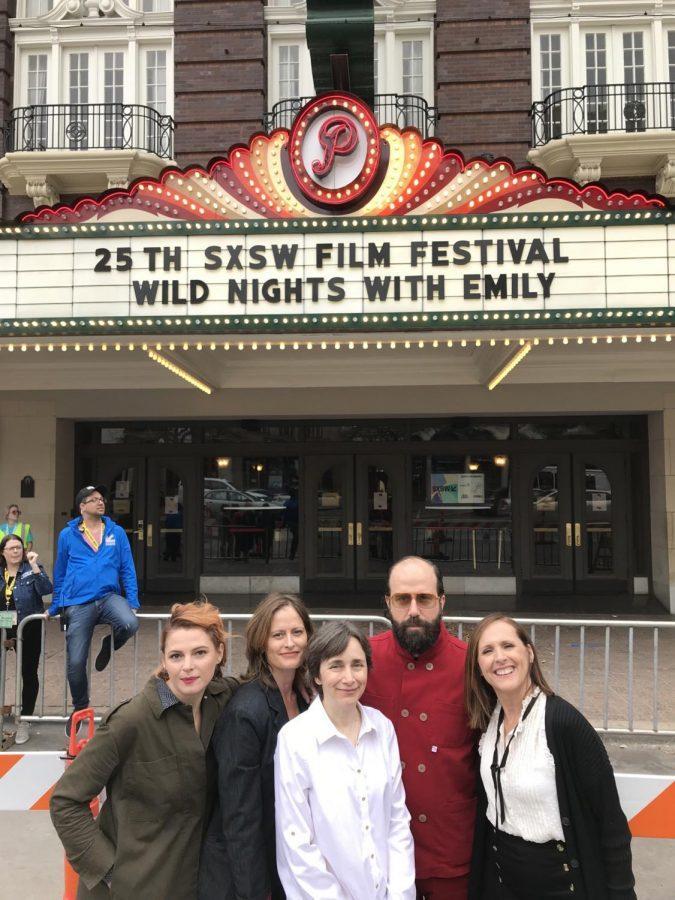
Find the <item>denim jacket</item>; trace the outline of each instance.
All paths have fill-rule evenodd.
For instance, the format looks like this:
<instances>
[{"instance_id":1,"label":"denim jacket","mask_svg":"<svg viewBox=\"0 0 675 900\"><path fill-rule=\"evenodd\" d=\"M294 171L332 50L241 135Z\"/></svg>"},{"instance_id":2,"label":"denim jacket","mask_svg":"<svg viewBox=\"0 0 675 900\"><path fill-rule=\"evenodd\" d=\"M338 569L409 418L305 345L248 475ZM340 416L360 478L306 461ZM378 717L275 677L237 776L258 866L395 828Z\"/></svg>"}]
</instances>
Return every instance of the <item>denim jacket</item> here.
<instances>
[{"instance_id":1,"label":"denim jacket","mask_svg":"<svg viewBox=\"0 0 675 900\"><path fill-rule=\"evenodd\" d=\"M52 582L41 565L39 574L34 573L29 563L25 560L18 570L13 595L14 602L18 615L18 622L30 614L43 613L44 609L42 598L53 591ZM6 569L1 569L0 574L0 602L4 602L5 575Z\"/></svg>"}]
</instances>

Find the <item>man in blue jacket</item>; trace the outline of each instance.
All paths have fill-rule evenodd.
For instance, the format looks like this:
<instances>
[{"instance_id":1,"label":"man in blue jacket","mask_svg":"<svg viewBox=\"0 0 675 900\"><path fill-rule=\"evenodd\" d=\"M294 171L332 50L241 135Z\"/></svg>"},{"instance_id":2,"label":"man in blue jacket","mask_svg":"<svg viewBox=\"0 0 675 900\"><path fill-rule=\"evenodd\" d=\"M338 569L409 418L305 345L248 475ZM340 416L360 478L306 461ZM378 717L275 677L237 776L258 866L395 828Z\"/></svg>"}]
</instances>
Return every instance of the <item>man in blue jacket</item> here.
<instances>
[{"instance_id":1,"label":"man in blue jacket","mask_svg":"<svg viewBox=\"0 0 675 900\"><path fill-rule=\"evenodd\" d=\"M66 625L67 675L75 711L89 706L89 689L87 675L87 661L94 628L99 624L112 625L115 650L119 649L138 631L139 623L132 610L139 607L137 579L129 541L124 530L105 515L105 488L90 485L81 489L75 497L75 506L81 514L69 522L59 535L53 582L54 586L52 603L48 611L48 616L63 615ZM103 671L111 659L111 637L108 633L103 639L95 663L96 671ZM71 716L66 727L66 735L70 734Z\"/></svg>"}]
</instances>

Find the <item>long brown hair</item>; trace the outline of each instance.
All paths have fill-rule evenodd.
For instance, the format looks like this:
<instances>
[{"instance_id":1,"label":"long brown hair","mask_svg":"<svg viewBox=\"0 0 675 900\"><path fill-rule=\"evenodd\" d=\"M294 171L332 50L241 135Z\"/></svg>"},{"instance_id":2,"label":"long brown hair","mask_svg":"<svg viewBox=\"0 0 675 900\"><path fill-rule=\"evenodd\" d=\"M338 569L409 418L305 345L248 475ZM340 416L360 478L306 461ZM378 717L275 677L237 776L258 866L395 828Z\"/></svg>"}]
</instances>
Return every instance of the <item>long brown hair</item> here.
<instances>
[{"instance_id":1,"label":"long brown hair","mask_svg":"<svg viewBox=\"0 0 675 900\"><path fill-rule=\"evenodd\" d=\"M218 609L208 602L203 600L181 604L177 603L172 606L170 617L162 629L160 640L160 648L163 655L165 651L166 641L169 633L175 629L184 628L200 628L206 632L217 650L222 646L223 650L222 662L216 666L214 675L222 675L222 666L226 660L227 634L222 623ZM157 673L159 677L166 679L165 670L161 666Z\"/></svg>"},{"instance_id":2,"label":"long brown hair","mask_svg":"<svg viewBox=\"0 0 675 900\"><path fill-rule=\"evenodd\" d=\"M482 730L486 729L497 702L495 691L482 676L478 661L478 653L480 641L487 628L498 621L502 621L513 627L519 640L532 651L533 657L530 667L530 677L533 685L538 686L545 695L554 694L542 672L536 649L527 631L513 619L502 613L497 612L484 617L470 635L465 665L465 682L464 686L465 704L468 714L470 728Z\"/></svg>"},{"instance_id":3,"label":"long brown hair","mask_svg":"<svg viewBox=\"0 0 675 900\"><path fill-rule=\"evenodd\" d=\"M22 563L26 561L26 554L25 545L21 537L15 534L6 534L0 542L0 571L5 572L7 567L7 562L4 553L5 547L10 540L16 540L21 544L22 550L22 558L19 567L21 567Z\"/></svg>"},{"instance_id":4,"label":"long brown hair","mask_svg":"<svg viewBox=\"0 0 675 900\"><path fill-rule=\"evenodd\" d=\"M267 661L266 654L267 645L271 631L273 616L284 607L291 607L301 619L309 640L313 633L313 625L306 607L297 595L291 593L271 592L259 603L247 625L246 634L246 655L248 666L246 673L241 678L242 683L258 680L268 687L276 689L277 685ZM306 661L304 660L296 672L294 683L299 688L305 687L306 678Z\"/></svg>"}]
</instances>

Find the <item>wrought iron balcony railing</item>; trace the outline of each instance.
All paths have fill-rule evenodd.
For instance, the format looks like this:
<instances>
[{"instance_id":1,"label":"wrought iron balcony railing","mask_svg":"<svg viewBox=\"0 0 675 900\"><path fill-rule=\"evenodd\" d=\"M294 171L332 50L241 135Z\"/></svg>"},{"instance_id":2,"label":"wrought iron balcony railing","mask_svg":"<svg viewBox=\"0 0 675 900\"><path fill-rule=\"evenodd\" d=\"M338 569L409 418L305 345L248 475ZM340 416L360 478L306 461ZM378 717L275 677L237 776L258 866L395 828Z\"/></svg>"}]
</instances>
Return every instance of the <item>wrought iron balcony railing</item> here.
<instances>
[{"instance_id":1,"label":"wrought iron balcony railing","mask_svg":"<svg viewBox=\"0 0 675 900\"><path fill-rule=\"evenodd\" d=\"M96 104L58 104L27 106L13 109L4 130L4 152L62 150L126 149L143 150L163 158L172 159L174 123L172 116L163 115L151 107L118 103L100 103Z\"/></svg>"},{"instance_id":2,"label":"wrought iron balcony railing","mask_svg":"<svg viewBox=\"0 0 675 900\"><path fill-rule=\"evenodd\" d=\"M401 128L416 127L425 138L433 135L433 130L437 117L436 108L430 106L424 98L416 95L376 94L374 100L374 113L379 124L392 124ZM294 119L305 104L315 98L307 96L287 99L277 102L273 107L271 112L266 114L263 121L265 131L270 132L277 128L291 128Z\"/></svg>"},{"instance_id":3,"label":"wrought iron balcony railing","mask_svg":"<svg viewBox=\"0 0 675 900\"><path fill-rule=\"evenodd\" d=\"M530 114L532 119L532 146L538 147L566 136L584 134L632 133L656 130L675 130L675 83L665 82L627 84L587 85L557 90L548 95L543 101L533 103Z\"/></svg>"}]
</instances>

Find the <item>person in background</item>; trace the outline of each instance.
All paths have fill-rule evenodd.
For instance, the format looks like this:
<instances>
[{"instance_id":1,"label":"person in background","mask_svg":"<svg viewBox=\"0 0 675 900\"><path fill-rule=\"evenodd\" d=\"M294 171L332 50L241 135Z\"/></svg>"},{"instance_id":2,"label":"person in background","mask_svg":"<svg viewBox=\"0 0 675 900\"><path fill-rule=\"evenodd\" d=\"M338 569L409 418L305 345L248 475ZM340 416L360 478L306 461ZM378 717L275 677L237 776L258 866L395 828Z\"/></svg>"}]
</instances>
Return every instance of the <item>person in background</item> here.
<instances>
[{"instance_id":1,"label":"person in background","mask_svg":"<svg viewBox=\"0 0 675 900\"><path fill-rule=\"evenodd\" d=\"M275 798L278 872L287 897L292 900L415 900L414 851L395 732L392 723L377 710L359 704L372 662L369 641L355 625L347 622L332 622L325 625L309 642L307 653L308 674L320 693L307 710L285 725L279 734L275 759Z\"/></svg>"},{"instance_id":2,"label":"person in background","mask_svg":"<svg viewBox=\"0 0 675 900\"><path fill-rule=\"evenodd\" d=\"M422 558L413 556L401 559L390 569L385 601L393 629L371 638L374 666L364 696L364 702L378 709L394 722L403 764L403 776L408 806L412 817L418 897L427 900L466 900L475 816L477 768L476 733L470 729L464 704L463 683L466 645L448 632L442 621L445 599L441 574L434 564Z\"/></svg>"},{"instance_id":3,"label":"person in background","mask_svg":"<svg viewBox=\"0 0 675 900\"><path fill-rule=\"evenodd\" d=\"M7 611L16 611L18 626L27 615L44 613L43 597L52 592L52 584L35 551L26 551L22 539L15 534L9 534L0 539L0 609ZM22 664L21 668L22 692L21 717L33 715L39 688L38 668L42 645L42 621L27 622L22 631ZM19 717L14 741L18 744L25 744L30 738L30 724ZM16 647L17 626L8 630L8 642L12 647Z\"/></svg>"},{"instance_id":4,"label":"person in background","mask_svg":"<svg viewBox=\"0 0 675 900\"><path fill-rule=\"evenodd\" d=\"M306 679L305 650L313 628L307 609L294 594L271 593L260 602L248 624L246 632L247 671L235 696L225 709L215 728L212 745L218 766L218 797L201 854L199 900L268 900L284 900L285 895L277 873L275 837L274 782L274 757L279 729L308 707L309 696Z\"/></svg>"},{"instance_id":5,"label":"person in background","mask_svg":"<svg viewBox=\"0 0 675 900\"><path fill-rule=\"evenodd\" d=\"M161 636L161 667L138 695L113 709L55 786L50 805L52 821L65 849L67 858L80 877L78 900L112 898L116 900L194 900L197 894L200 850L216 784L215 760L208 751L214 725L236 686L234 679L222 679L226 637L217 608L207 603L174 604ZM105 788L106 798L98 818L93 818L89 802Z\"/></svg>"},{"instance_id":6,"label":"person in background","mask_svg":"<svg viewBox=\"0 0 675 900\"><path fill-rule=\"evenodd\" d=\"M63 615L66 626L67 675L75 711L89 706L89 688L87 674L87 660L95 625L102 624L112 625L115 651L119 649L138 631L138 621L133 611L139 607L136 573L128 539L124 530L105 515L105 487L89 486L82 488L76 495L75 504L80 514L68 523L59 535L54 574L54 588L52 602L48 611L48 616ZM95 663L96 671L103 671L109 663L112 651L110 633L103 637ZM72 713L66 726L66 736L70 736ZM123 587L125 598L119 594Z\"/></svg>"},{"instance_id":7,"label":"person in background","mask_svg":"<svg viewBox=\"0 0 675 900\"><path fill-rule=\"evenodd\" d=\"M612 768L601 739L581 713L552 692L543 675L533 643L523 627L499 612L485 617L471 634L466 663L466 702L471 725L484 732L479 745L481 778L469 897L473 900L548 900L569 896L581 900L636 900L631 861L630 834L625 816L621 809Z\"/></svg>"},{"instance_id":8,"label":"person in background","mask_svg":"<svg viewBox=\"0 0 675 900\"><path fill-rule=\"evenodd\" d=\"M32 549L34 541L31 525L20 521L21 511L18 505L14 503L9 503L6 509L4 522L0 522L0 539L6 535L14 534L21 539L27 551Z\"/></svg>"}]
</instances>

